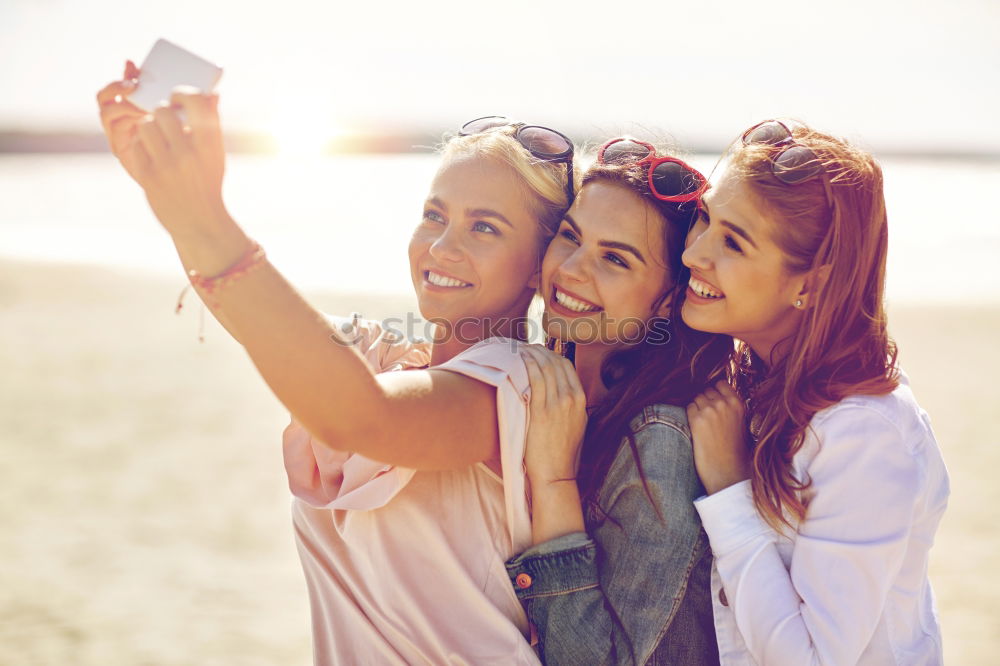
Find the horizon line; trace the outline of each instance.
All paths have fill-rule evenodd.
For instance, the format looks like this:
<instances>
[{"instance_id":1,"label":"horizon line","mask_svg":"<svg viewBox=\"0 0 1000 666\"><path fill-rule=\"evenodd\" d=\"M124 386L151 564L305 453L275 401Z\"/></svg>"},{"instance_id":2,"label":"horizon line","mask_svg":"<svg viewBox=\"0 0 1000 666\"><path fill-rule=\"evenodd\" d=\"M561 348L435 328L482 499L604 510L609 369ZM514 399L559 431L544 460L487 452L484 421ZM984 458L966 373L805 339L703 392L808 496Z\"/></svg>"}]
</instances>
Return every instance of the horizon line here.
<instances>
[{"instance_id":1,"label":"horizon line","mask_svg":"<svg viewBox=\"0 0 1000 666\"><path fill-rule=\"evenodd\" d=\"M0 130L0 154L64 154L111 153L103 133L71 130ZM435 146L441 142L443 132L417 131L371 134L361 132L328 140L319 155L380 154L431 154ZM928 148L907 148L888 146L883 149L871 151L880 157L935 158L958 159L981 161L1000 161L1000 152L968 149L954 150ZM280 148L275 138L266 132L237 130L225 132L226 152L237 154L279 154ZM698 154L721 154L728 145L717 142L694 142L684 147L684 152ZM597 137L587 137L581 141L576 141L577 145L596 145L602 140Z\"/></svg>"}]
</instances>

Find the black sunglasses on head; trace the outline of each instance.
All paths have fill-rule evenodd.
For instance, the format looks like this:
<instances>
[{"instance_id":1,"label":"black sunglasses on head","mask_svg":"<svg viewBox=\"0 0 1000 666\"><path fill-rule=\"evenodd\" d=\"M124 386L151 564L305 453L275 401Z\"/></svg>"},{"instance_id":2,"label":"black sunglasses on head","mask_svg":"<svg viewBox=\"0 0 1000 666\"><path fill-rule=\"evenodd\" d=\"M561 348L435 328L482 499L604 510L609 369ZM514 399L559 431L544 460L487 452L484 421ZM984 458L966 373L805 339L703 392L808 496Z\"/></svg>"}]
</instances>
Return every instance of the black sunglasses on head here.
<instances>
[{"instance_id":1,"label":"black sunglasses on head","mask_svg":"<svg viewBox=\"0 0 1000 666\"><path fill-rule=\"evenodd\" d=\"M514 138L534 157L547 162L562 162L566 164L567 176L566 188L567 202L571 203L574 197L573 180L573 160L574 148L570 139L562 133L550 128L513 121L503 116L487 116L466 122L459 130L459 136L468 136L503 127L516 127Z\"/></svg>"}]
</instances>

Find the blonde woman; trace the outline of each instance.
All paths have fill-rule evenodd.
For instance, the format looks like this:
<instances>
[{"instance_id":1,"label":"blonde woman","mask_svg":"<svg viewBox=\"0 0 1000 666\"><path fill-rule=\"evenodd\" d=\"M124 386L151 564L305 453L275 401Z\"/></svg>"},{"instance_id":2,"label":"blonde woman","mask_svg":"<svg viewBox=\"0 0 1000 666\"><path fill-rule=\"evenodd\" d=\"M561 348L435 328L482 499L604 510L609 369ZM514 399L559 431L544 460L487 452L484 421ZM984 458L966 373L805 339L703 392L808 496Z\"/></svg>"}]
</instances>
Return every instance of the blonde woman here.
<instances>
[{"instance_id":1,"label":"blonde woman","mask_svg":"<svg viewBox=\"0 0 1000 666\"><path fill-rule=\"evenodd\" d=\"M295 531L312 603L316 664L419 663L534 664L538 660L528 641L528 622L506 578L503 561L530 542L530 523L522 468L525 422L513 406L527 400L527 376L514 347L459 355L481 338L499 334L517 339L536 288L541 255L572 195L572 143L556 131L495 118L473 121L447 146L410 245L410 267L422 315L443 322L433 343L418 345L399 339L373 322L327 319L300 296L228 213L221 197L224 157L216 95L174 94L172 107L145 114L120 97L130 89L128 80L111 83L98 94L102 120L115 155L144 191L155 214L172 238L186 272L213 314L244 347L265 380L296 420L285 434L285 460L293 492ZM175 108L183 109L189 127L182 126Z\"/></svg>"}]
</instances>

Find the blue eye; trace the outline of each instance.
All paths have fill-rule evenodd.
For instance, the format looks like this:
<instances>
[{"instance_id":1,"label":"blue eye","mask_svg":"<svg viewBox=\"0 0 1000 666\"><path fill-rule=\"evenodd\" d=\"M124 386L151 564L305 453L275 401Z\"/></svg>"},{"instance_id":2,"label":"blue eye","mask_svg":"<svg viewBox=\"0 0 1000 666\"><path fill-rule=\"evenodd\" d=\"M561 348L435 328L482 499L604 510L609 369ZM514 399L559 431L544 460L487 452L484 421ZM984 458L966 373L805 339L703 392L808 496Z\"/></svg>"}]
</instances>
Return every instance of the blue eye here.
<instances>
[{"instance_id":1,"label":"blue eye","mask_svg":"<svg viewBox=\"0 0 1000 666\"><path fill-rule=\"evenodd\" d=\"M485 222L478 221L473 224L472 229L474 231L495 234L499 233L497 229L493 226Z\"/></svg>"},{"instance_id":2,"label":"blue eye","mask_svg":"<svg viewBox=\"0 0 1000 666\"><path fill-rule=\"evenodd\" d=\"M434 210L428 209L423 212L423 219L432 222L438 223L442 223L445 221L443 216L438 212Z\"/></svg>"}]
</instances>

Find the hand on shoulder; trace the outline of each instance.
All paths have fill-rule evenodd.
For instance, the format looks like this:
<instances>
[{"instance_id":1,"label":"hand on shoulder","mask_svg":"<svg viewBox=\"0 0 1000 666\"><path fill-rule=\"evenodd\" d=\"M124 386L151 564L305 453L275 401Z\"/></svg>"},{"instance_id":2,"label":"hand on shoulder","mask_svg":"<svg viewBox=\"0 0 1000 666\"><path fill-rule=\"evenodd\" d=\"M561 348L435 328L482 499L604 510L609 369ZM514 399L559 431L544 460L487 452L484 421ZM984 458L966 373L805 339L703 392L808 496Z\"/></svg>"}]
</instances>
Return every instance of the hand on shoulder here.
<instances>
[{"instance_id":1,"label":"hand on shoulder","mask_svg":"<svg viewBox=\"0 0 1000 666\"><path fill-rule=\"evenodd\" d=\"M534 484L575 478L579 462L579 455L587 424L586 397L575 369L570 361L538 345L527 345L521 349L531 388L531 395L525 461L527 473Z\"/></svg>"}]
</instances>

